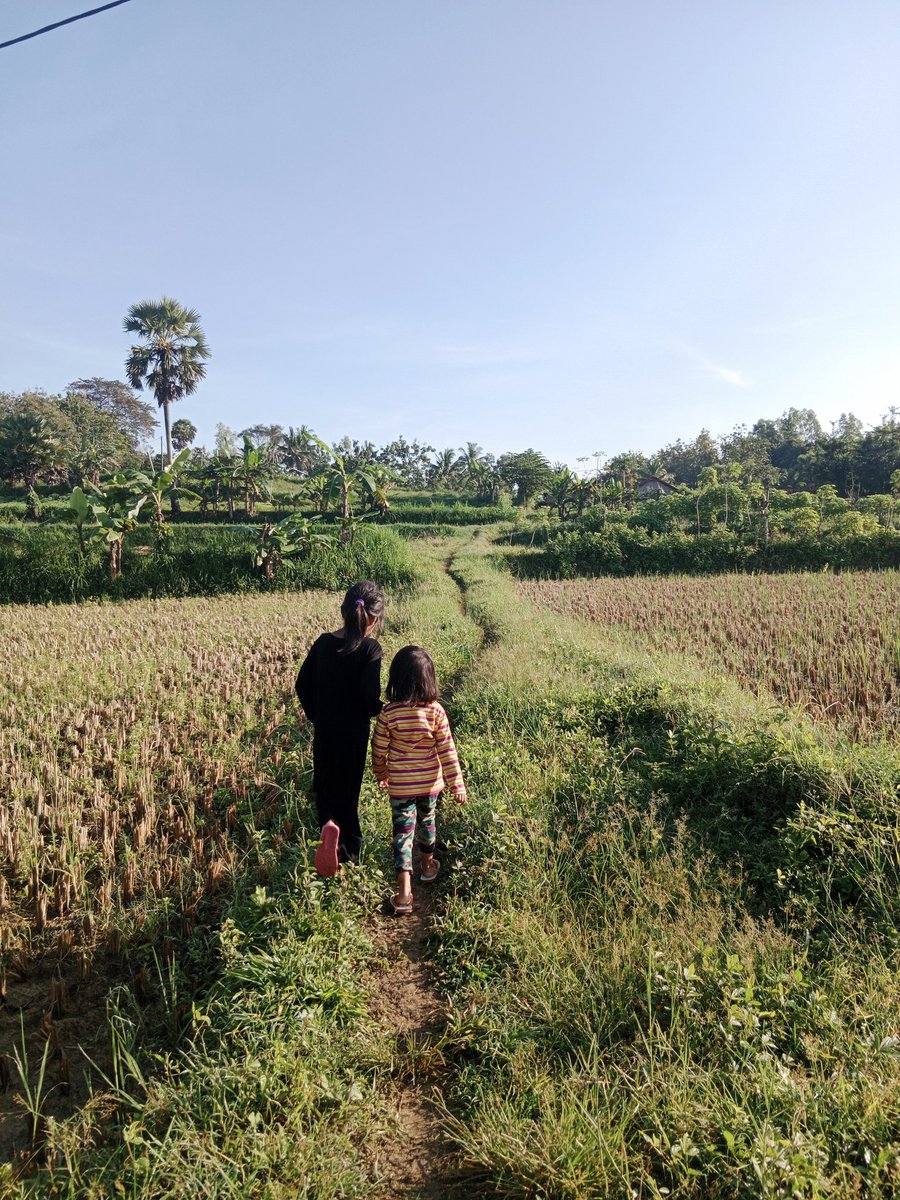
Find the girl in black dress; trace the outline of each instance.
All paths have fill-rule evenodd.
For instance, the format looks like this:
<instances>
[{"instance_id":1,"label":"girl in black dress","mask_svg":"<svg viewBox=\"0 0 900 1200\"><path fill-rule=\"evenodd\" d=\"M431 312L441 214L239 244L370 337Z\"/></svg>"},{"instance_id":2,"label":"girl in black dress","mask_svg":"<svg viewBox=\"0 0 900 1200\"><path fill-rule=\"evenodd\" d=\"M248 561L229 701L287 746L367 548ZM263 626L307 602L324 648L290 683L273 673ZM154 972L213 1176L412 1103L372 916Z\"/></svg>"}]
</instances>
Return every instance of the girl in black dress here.
<instances>
[{"instance_id":1,"label":"girl in black dress","mask_svg":"<svg viewBox=\"0 0 900 1200\"><path fill-rule=\"evenodd\" d=\"M381 711L380 689L381 647L375 639L383 627L385 601L382 589L373 581L360 581L348 590L341 607L344 628L320 636L311 648L297 676L296 691L306 717L314 725L313 754L313 788L321 831L321 841L315 857L316 871L328 878L337 873L339 861L357 861L362 844L358 810L359 795L366 762L371 719Z\"/></svg>"}]
</instances>

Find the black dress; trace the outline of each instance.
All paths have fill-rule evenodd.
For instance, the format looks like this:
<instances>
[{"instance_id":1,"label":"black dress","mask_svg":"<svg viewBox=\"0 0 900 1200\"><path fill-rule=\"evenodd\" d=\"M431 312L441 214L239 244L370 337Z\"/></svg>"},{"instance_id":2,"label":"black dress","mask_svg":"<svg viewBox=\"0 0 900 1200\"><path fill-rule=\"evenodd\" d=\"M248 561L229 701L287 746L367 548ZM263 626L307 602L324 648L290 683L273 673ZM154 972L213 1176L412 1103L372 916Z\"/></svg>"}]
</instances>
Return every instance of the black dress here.
<instances>
[{"instance_id":1,"label":"black dress","mask_svg":"<svg viewBox=\"0 0 900 1200\"><path fill-rule=\"evenodd\" d=\"M381 712L380 677L382 649L377 641L367 636L351 654L340 654L345 639L326 632L312 646L298 674L295 689L305 714L314 727L313 752L314 771L313 786L320 825L333 820L340 828L339 846L344 858L356 859L362 846L358 812L359 795L367 757L371 718Z\"/></svg>"}]
</instances>

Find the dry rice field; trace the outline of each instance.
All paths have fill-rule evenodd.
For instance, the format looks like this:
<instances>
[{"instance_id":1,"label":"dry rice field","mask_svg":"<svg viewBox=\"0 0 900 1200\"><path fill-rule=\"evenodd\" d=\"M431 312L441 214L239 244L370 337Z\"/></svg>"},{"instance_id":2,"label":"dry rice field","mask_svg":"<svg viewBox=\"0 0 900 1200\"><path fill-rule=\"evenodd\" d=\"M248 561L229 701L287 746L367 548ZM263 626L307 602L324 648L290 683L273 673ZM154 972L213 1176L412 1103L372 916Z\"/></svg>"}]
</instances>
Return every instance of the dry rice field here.
<instances>
[{"instance_id":1,"label":"dry rice field","mask_svg":"<svg viewBox=\"0 0 900 1200\"><path fill-rule=\"evenodd\" d=\"M518 593L526 601L618 631L628 631L656 650L690 655L712 671L725 672L758 694L771 694L778 702L838 728L860 741L896 737L900 726L900 572L861 572L839 575L782 575L605 579L518 583Z\"/></svg>"},{"instance_id":2,"label":"dry rice field","mask_svg":"<svg viewBox=\"0 0 900 1200\"><path fill-rule=\"evenodd\" d=\"M0 648L5 669L0 680L0 947L7 969L24 968L33 951L51 945L61 954L82 952L136 930L163 898L166 908L189 916L203 896L222 887L236 857L231 835L241 803L267 794L269 768L277 765L288 736L278 725L296 718L291 690L297 661L334 612L333 596L312 594L5 609Z\"/></svg>"},{"instance_id":3,"label":"dry rice field","mask_svg":"<svg viewBox=\"0 0 900 1200\"><path fill-rule=\"evenodd\" d=\"M292 692L296 668L312 638L335 621L335 598L325 592L246 597L5 608L0 633L0 936L0 1156L5 1156L21 1132L14 1057L25 1047L33 1084L45 1042L52 1093L47 1113L62 1117L89 1094L84 1054L105 1069L109 1052L104 1009L110 986L127 982L138 999L157 989L152 955L140 953L143 945L165 951L207 920L202 907L228 893L235 870L253 849L254 830L263 820L284 838L295 836L282 789L295 778L298 710Z\"/></svg>"}]
</instances>

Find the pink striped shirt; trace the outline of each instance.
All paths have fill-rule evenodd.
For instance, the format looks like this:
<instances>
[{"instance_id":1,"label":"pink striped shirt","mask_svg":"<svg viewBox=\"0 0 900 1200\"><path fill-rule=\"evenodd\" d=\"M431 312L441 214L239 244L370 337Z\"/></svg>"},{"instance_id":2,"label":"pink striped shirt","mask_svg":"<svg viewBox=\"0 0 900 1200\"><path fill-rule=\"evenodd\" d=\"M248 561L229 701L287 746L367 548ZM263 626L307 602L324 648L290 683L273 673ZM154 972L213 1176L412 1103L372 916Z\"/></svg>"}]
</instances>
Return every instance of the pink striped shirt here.
<instances>
[{"instance_id":1,"label":"pink striped shirt","mask_svg":"<svg viewBox=\"0 0 900 1200\"><path fill-rule=\"evenodd\" d=\"M377 780L388 782L390 796L400 798L436 795L445 788L458 796L465 796L465 787L455 746L446 713L440 703L434 702L427 705L417 706L401 703L388 703L377 718L372 741L372 764Z\"/></svg>"}]
</instances>

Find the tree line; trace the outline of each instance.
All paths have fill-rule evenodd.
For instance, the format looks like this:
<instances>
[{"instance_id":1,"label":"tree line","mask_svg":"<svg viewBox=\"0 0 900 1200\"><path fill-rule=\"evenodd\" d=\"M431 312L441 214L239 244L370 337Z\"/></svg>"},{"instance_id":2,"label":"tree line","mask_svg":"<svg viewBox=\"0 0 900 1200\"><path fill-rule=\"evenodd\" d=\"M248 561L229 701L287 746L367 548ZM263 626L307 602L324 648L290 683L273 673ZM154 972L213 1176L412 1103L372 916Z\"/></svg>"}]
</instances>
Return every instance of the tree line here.
<instances>
[{"instance_id":1,"label":"tree line","mask_svg":"<svg viewBox=\"0 0 900 1200\"><path fill-rule=\"evenodd\" d=\"M533 449L494 456L472 441L460 448L441 448L401 436L382 446L346 437L326 449L309 426L287 427L259 423L238 431L218 425L213 448L195 447L197 429L188 418L175 419L169 431L175 453L190 447L192 466L220 479L219 494L225 496L221 481L237 470L254 491L253 477L309 479L323 472L338 454L349 472L375 468L402 489L450 491L496 504L504 490L526 505L548 488L570 493L562 507L581 507L598 479L630 489L648 478L695 488L713 468L722 480L776 483L783 488L814 491L827 484L852 501L861 496L890 492L892 475L900 465L900 410L894 409L876 426L866 431L856 417L844 416L826 433L811 410L791 409L780 418L760 420L717 440L704 430L693 441L677 441L648 456L638 452L621 453L604 461L599 453L579 459L581 471L572 471ZM0 394L0 479L9 486L72 485L86 479L97 482L102 474L162 464L150 445L156 423L154 408L124 382L94 378L73 381L61 396L37 390Z\"/></svg>"},{"instance_id":2,"label":"tree line","mask_svg":"<svg viewBox=\"0 0 900 1200\"><path fill-rule=\"evenodd\" d=\"M900 409L893 408L879 424L868 430L853 414L845 414L826 432L811 408L791 408L778 419L761 419L716 440L706 429L691 441L677 440L649 456L639 452L619 453L605 462L599 450L580 458L580 472L550 461L533 448L494 456L472 441L460 448L439 448L401 436L382 447L347 437L328 447L304 424L296 428L258 423L236 433L220 423L213 448L193 451L192 467L213 481L216 499L225 480L242 476L247 512L251 515L257 480L273 472L304 480L315 479L339 462L349 477L364 472L384 490L389 482L407 488L457 491L496 504L504 491L524 507L549 490L560 498L560 516L570 506L582 511L600 487L615 485L626 495L646 479L696 488L711 469L727 481L811 491L831 485L852 502L864 494L887 494L900 461ZM132 305L123 322L123 331L136 338L124 360L127 383L96 378L75 380L60 397L37 390L18 394L0 393L0 481L33 491L36 483L71 485L145 465L158 472L195 441L197 429L188 418L172 419L172 405L194 393L204 377L210 350L197 312L168 297ZM136 395L139 390L151 392L164 419L165 451L156 462L149 442L156 425L154 408Z\"/></svg>"}]
</instances>

